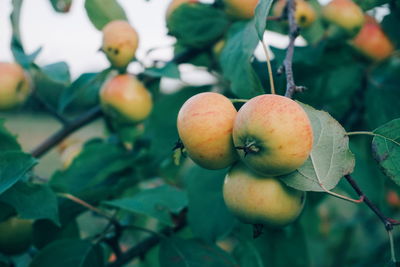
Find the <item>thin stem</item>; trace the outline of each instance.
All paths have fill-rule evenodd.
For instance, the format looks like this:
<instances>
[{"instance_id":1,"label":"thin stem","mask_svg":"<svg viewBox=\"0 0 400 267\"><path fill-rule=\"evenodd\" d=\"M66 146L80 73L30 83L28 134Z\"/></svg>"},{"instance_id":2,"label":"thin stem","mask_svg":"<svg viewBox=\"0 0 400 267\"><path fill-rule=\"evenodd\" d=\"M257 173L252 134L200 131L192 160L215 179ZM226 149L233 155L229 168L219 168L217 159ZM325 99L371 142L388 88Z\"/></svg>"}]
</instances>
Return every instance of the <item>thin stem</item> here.
<instances>
[{"instance_id":1,"label":"thin stem","mask_svg":"<svg viewBox=\"0 0 400 267\"><path fill-rule=\"evenodd\" d=\"M229 100L233 103L245 103L249 100L247 99L231 99Z\"/></svg>"},{"instance_id":2,"label":"thin stem","mask_svg":"<svg viewBox=\"0 0 400 267\"><path fill-rule=\"evenodd\" d=\"M266 45L264 41L265 40L260 40L265 54L266 56L267 65L268 69L269 78L270 82L271 94L276 94L276 92L274 84L273 74L270 60L270 56Z\"/></svg>"},{"instance_id":3,"label":"thin stem","mask_svg":"<svg viewBox=\"0 0 400 267\"><path fill-rule=\"evenodd\" d=\"M398 262L396 261L395 248L394 243L393 234L392 230L388 230L387 232L388 232L390 246L391 254L391 259L393 263L394 263Z\"/></svg>"},{"instance_id":4,"label":"thin stem","mask_svg":"<svg viewBox=\"0 0 400 267\"><path fill-rule=\"evenodd\" d=\"M364 196L360 196L360 198L358 199L353 199L349 197L339 194L329 190L319 181L319 184L324 191L329 194L340 199L341 199L354 203L362 203L364 200Z\"/></svg>"},{"instance_id":5,"label":"thin stem","mask_svg":"<svg viewBox=\"0 0 400 267\"><path fill-rule=\"evenodd\" d=\"M377 135L372 132L368 131L354 131L352 132L347 132L346 134L347 136L356 135L368 135L375 136Z\"/></svg>"}]
</instances>

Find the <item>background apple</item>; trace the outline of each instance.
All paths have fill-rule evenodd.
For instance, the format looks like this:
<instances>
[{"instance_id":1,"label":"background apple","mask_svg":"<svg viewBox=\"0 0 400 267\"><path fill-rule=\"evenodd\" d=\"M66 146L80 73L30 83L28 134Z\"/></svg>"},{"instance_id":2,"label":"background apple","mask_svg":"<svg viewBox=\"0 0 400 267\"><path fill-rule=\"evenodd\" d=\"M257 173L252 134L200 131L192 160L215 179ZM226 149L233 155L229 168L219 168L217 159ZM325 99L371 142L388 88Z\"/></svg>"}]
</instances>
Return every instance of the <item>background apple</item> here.
<instances>
[{"instance_id":1,"label":"background apple","mask_svg":"<svg viewBox=\"0 0 400 267\"><path fill-rule=\"evenodd\" d=\"M229 166L237 159L237 154L233 145L232 136L232 131L233 125L237 112L235 108L229 99L222 95L217 93L208 92L198 94L188 99L180 109L177 120L177 126L180 137L190 157L194 162L203 167L209 169L221 169Z\"/></svg>"},{"instance_id":2,"label":"background apple","mask_svg":"<svg viewBox=\"0 0 400 267\"><path fill-rule=\"evenodd\" d=\"M329 22L345 30L348 34L354 35L360 30L364 22L364 16L363 12L359 6L350 0L334 0L323 7L322 14L324 19Z\"/></svg>"},{"instance_id":3,"label":"background apple","mask_svg":"<svg viewBox=\"0 0 400 267\"><path fill-rule=\"evenodd\" d=\"M233 130L233 137L235 145L243 162L255 171L259 172L266 175L274 176L286 174L295 170L303 164L308 157L311 151L313 142L313 134L311 124L307 115L301 106L293 100L282 96L269 94L264 94L251 99L241 107L236 117Z\"/></svg>"},{"instance_id":4,"label":"background apple","mask_svg":"<svg viewBox=\"0 0 400 267\"><path fill-rule=\"evenodd\" d=\"M295 17L297 24L301 27L307 27L309 26L315 21L316 17L316 13L313 7L308 3L302 0L297 0L295 1L296 5ZM275 3L275 4L273 8L273 14L276 16L282 16L284 9L287 4L287 0L280 0Z\"/></svg>"},{"instance_id":5,"label":"background apple","mask_svg":"<svg viewBox=\"0 0 400 267\"><path fill-rule=\"evenodd\" d=\"M223 0L223 1L225 5L225 10L228 15L234 18L239 19L250 19L254 16L255 12L255 9L258 3L258 0Z\"/></svg>"}]
</instances>

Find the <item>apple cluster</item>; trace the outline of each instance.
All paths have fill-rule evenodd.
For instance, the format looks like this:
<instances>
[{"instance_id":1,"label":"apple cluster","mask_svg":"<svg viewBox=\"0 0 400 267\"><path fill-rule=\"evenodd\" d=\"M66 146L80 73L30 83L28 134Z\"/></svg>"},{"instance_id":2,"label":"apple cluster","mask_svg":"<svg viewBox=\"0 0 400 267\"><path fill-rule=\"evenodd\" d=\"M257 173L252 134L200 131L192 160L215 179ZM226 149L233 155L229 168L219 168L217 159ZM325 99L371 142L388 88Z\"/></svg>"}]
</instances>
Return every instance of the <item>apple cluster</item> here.
<instances>
[{"instance_id":1,"label":"apple cluster","mask_svg":"<svg viewBox=\"0 0 400 267\"><path fill-rule=\"evenodd\" d=\"M254 224L265 224L273 226L283 226L295 220L301 212L304 201L304 192L299 191L288 187L279 180L279 176L293 172L302 165L310 155L313 143L313 133L310 120L302 107L296 102L286 97L272 94L259 95L249 100L237 111L230 99L221 94L210 92L198 94L188 99L183 105L178 113L177 126L179 136L189 157L198 165L207 169L221 169L232 166L226 176L223 188L224 199L227 206L241 221Z\"/></svg>"}]
</instances>

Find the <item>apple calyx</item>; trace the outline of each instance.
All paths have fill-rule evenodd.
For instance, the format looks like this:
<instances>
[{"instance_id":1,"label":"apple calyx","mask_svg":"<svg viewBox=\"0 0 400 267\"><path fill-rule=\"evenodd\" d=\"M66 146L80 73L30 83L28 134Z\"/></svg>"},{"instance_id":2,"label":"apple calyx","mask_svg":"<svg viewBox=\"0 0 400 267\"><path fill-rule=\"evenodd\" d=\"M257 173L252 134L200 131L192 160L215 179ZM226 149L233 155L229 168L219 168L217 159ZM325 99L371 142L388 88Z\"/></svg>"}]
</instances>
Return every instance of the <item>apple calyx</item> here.
<instances>
[{"instance_id":1,"label":"apple calyx","mask_svg":"<svg viewBox=\"0 0 400 267\"><path fill-rule=\"evenodd\" d=\"M258 153L261 149L257 144L256 140L255 140L252 138L246 138L246 140L244 146L236 146L235 148L238 150L242 150L244 151L244 155L245 157L249 154L254 154Z\"/></svg>"}]
</instances>

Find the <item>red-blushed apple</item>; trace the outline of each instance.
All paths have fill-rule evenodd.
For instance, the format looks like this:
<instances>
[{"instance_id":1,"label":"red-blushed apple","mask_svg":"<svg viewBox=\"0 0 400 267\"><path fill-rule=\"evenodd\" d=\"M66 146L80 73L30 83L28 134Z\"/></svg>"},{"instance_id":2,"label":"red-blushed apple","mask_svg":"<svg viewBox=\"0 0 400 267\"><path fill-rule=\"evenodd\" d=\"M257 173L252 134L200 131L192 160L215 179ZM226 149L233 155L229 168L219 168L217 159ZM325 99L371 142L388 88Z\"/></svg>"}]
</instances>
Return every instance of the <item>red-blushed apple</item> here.
<instances>
[{"instance_id":1,"label":"red-blushed apple","mask_svg":"<svg viewBox=\"0 0 400 267\"><path fill-rule=\"evenodd\" d=\"M0 62L0 110L5 110L13 108L25 102L31 91L30 87L30 83L28 77L21 66L19 64L15 63Z\"/></svg>"},{"instance_id":2,"label":"red-blushed apple","mask_svg":"<svg viewBox=\"0 0 400 267\"><path fill-rule=\"evenodd\" d=\"M184 103L179 112L177 120L177 125L179 136L187 151L190 158L201 167L209 169L221 169L230 166L237 158L237 154L234 147L232 139L232 131L233 125L237 112L230 100L221 94L210 92L196 94L190 98Z\"/></svg>"},{"instance_id":3,"label":"red-blushed apple","mask_svg":"<svg viewBox=\"0 0 400 267\"><path fill-rule=\"evenodd\" d=\"M281 227L291 223L299 216L303 208L305 200L305 192L294 189L287 186L276 177L265 176L254 173L243 164L240 163L233 166L226 176L223 186L223 197L226 205L231 212L242 222L252 224L261 224L276 227Z\"/></svg>"},{"instance_id":4,"label":"red-blushed apple","mask_svg":"<svg viewBox=\"0 0 400 267\"><path fill-rule=\"evenodd\" d=\"M340 27L345 30L350 34L354 36L361 28L364 22L364 14L361 8L351 0L334 0L323 7L322 14L324 19L329 22Z\"/></svg>"},{"instance_id":5,"label":"red-blushed apple","mask_svg":"<svg viewBox=\"0 0 400 267\"><path fill-rule=\"evenodd\" d=\"M394 51L394 46L393 44L383 31L378 22L374 18L369 16L365 16L365 22L362 28L354 39L350 43L360 52L371 59L378 61L385 59L391 55Z\"/></svg>"},{"instance_id":6,"label":"red-blushed apple","mask_svg":"<svg viewBox=\"0 0 400 267\"><path fill-rule=\"evenodd\" d=\"M264 175L271 176L275 176L287 174L299 168L306 160L309 156L313 145L313 133L310 121L304 109L296 102L286 97L272 94L264 94L252 98L241 107L236 117L233 130L233 136L235 147L237 148L242 161L251 169Z\"/></svg>"},{"instance_id":7,"label":"red-blushed apple","mask_svg":"<svg viewBox=\"0 0 400 267\"><path fill-rule=\"evenodd\" d=\"M105 54L110 62L112 66L118 69L124 69L132 60L135 56L136 51L138 47L139 41L139 37L136 31L127 21L121 20L115 20L110 22L102 28L103 35L103 39L102 50Z\"/></svg>"},{"instance_id":8,"label":"red-blushed apple","mask_svg":"<svg viewBox=\"0 0 400 267\"><path fill-rule=\"evenodd\" d=\"M295 19L297 23L300 27L307 27L309 26L315 21L316 17L316 13L313 7L307 2L303 0L295 0L296 5L295 14ZM274 16L282 16L283 11L286 5L287 5L287 1L285 0L280 0L276 2L274 6L273 11Z\"/></svg>"},{"instance_id":9,"label":"red-blushed apple","mask_svg":"<svg viewBox=\"0 0 400 267\"><path fill-rule=\"evenodd\" d=\"M126 123L134 123L142 121L148 117L152 109L153 105L152 97L150 93L140 81L132 75L128 74L120 74L107 81L100 90L100 95L101 105L104 112L106 114L110 117L118 121Z\"/></svg>"}]
</instances>

